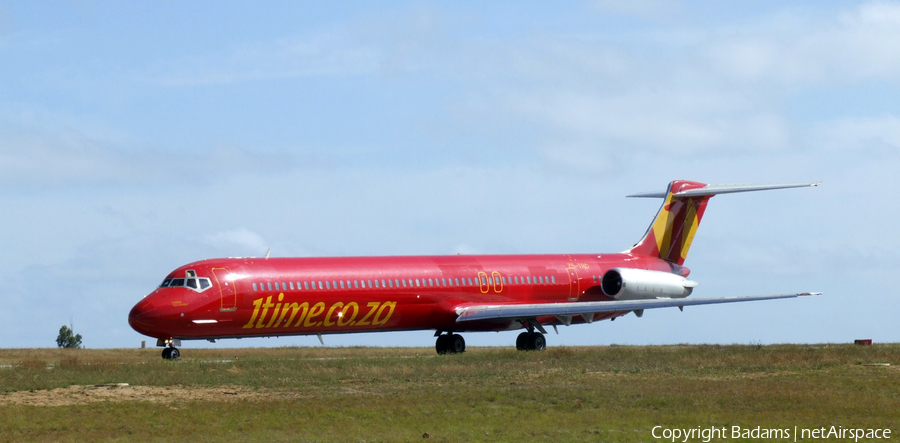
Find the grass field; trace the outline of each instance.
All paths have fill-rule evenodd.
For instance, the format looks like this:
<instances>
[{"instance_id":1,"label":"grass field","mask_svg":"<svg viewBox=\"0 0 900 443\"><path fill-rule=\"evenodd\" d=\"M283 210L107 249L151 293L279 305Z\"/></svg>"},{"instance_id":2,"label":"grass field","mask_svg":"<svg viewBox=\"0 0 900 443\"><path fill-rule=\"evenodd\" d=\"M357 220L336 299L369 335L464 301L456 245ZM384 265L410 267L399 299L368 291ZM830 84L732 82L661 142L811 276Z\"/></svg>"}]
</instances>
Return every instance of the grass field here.
<instances>
[{"instance_id":1,"label":"grass field","mask_svg":"<svg viewBox=\"0 0 900 443\"><path fill-rule=\"evenodd\" d=\"M162 361L159 349L71 350L47 349L0 350L0 441L368 441L655 441L651 428L718 428L731 426L791 429L828 427L892 429L892 438L900 438L900 345L798 345L748 346L686 345L639 347L554 347L542 352L520 352L507 348L472 348L462 355L436 356L432 348L339 348L183 349L180 361Z\"/></svg>"}]
</instances>

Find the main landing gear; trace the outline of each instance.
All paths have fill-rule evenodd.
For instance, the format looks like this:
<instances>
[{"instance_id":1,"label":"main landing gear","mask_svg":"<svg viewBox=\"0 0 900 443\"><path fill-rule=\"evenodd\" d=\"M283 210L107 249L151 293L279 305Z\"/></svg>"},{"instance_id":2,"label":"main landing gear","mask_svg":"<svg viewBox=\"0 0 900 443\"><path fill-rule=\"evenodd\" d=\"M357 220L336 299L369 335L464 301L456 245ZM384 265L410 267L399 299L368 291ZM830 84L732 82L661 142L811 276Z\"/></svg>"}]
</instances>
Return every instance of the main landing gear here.
<instances>
[{"instance_id":1,"label":"main landing gear","mask_svg":"<svg viewBox=\"0 0 900 443\"><path fill-rule=\"evenodd\" d=\"M546 341L544 335L540 332L521 332L517 338L516 345L517 350L522 351L540 351L546 349Z\"/></svg>"},{"instance_id":2,"label":"main landing gear","mask_svg":"<svg viewBox=\"0 0 900 443\"><path fill-rule=\"evenodd\" d=\"M438 354L444 355L445 354L456 354L465 352L465 340L461 335L448 332L447 334L441 335L439 330L438 333L435 347Z\"/></svg>"},{"instance_id":3,"label":"main landing gear","mask_svg":"<svg viewBox=\"0 0 900 443\"><path fill-rule=\"evenodd\" d=\"M437 353L441 355L448 354L456 354L465 352L466 347L464 338L461 335L450 332L445 334L438 330L435 335L437 337L435 347ZM517 338L516 343L516 349L520 351L543 351L546 347L546 339L544 333L537 331L529 325L529 331L520 333Z\"/></svg>"}]
</instances>

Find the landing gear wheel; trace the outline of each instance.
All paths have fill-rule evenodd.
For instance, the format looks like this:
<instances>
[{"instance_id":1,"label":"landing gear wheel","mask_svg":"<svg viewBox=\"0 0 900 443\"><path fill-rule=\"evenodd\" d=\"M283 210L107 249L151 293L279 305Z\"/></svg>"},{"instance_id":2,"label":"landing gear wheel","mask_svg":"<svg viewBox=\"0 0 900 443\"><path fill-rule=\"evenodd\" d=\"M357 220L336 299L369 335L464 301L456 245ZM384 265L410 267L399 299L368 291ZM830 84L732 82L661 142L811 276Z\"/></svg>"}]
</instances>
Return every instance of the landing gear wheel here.
<instances>
[{"instance_id":1,"label":"landing gear wheel","mask_svg":"<svg viewBox=\"0 0 900 443\"><path fill-rule=\"evenodd\" d=\"M456 354L465 352L465 340L461 335L453 334L449 336L448 344L450 353Z\"/></svg>"},{"instance_id":2,"label":"landing gear wheel","mask_svg":"<svg viewBox=\"0 0 900 443\"><path fill-rule=\"evenodd\" d=\"M530 350L541 351L546 348L546 342L545 338L543 334L538 332L531 333L529 344Z\"/></svg>"},{"instance_id":3,"label":"landing gear wheel","mask_svg":"<svg viewBox=\"0 0 900 443\"><path fill-rule=\"evenodd\" d=\"M435 348L438 354L442 355L446 354L450 352L448 341L450 335L441 335L437 337Z\"/></svg>"},{"instance_id":4,"label":"landing gear wheel","mask_svg":"<svg viewBox=\"0 0 900 443\"><path fill-rule=\"evenodd\" d=\"M173 347L166 347L162 352L162 358L166 360L169 360L176 359L180 358L180 353L178 349Z\"/></svg>"},{"instance_id":5,"label":"landing gear wheel","mask_svg":"<svg viewBox=\"0 0 900 443\"><path fill-rule=\"evenodd\" d=\"M527 342L529 334L528 332L523 332L518 335L518 336L516 340L516 349L520 351L527 350Z\"/></svg>"},{"instance_id":6,"label":"landing gear wheel","mask_svg":"<svg viewBox=\"0 0 900 443\"><path fill-rule=\"evenodd\" d=\"M546 349L546 340L543 334L539 332L521 332L517 338L516 345L517 350L524 351L534 350L539 351Z\"/></svg>"},{"instance_id":7,"label":"landing gear wheel","mask_svg":"<svg viewBox=\"0 0 900 443\"><path fill-rule=\"evenodd\" d=\"M438 354L442 355L447 354L453 354L465 352L465 340L460 334L445 334L437 337L435 348Z\"/></svg>"}]
</instances>

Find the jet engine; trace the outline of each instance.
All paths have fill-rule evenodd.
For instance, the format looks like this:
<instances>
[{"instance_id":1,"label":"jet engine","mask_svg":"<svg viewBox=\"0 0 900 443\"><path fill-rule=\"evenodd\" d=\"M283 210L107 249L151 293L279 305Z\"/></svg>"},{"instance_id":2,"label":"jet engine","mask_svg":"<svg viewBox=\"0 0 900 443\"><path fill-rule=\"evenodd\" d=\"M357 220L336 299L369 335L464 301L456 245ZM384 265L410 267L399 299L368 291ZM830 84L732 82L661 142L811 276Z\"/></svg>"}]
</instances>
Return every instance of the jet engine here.
<instances>
[{"instance_id":1,"label":"jet engine","mask_svg":"<svg viewBox=\"0 0 900 443\"><path fill-rule=\"evenodd\" d=\"M627 268L614 268L607 271L603 276L601 282L601 289L605 295L620 300L652 299L661 297L668 298L682 298L690 295L694 287L699 286L698 282L692 281L682 276L666 272Z\"/></svg>"}]
</instances>

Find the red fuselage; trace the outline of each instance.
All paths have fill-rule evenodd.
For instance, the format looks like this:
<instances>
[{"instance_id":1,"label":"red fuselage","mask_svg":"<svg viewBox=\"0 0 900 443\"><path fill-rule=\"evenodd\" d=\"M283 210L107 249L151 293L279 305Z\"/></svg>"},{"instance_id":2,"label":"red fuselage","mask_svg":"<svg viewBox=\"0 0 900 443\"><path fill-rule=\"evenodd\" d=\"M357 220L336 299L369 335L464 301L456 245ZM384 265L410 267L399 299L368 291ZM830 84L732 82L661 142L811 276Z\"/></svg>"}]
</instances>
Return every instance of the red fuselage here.
<instances>
[{"instance_id":1,"label":"red fuselage","mask_svg":"<svg viewBox=\"0 0 900 443\"><path fill-rule=\"evenodd\" d=\"M456 323L457 309L475 303L518 304L611 300L600 289L600 278L609 268L624 267L662 271L688 276L688 269L657 258L620 253L599 255L521 255L295 258L235 258L198 261L181 267L169 274L162 285L136 304L129 314L129 323L138 332L159 339L211 339L235 337L296 335L410 330L465 331L495 331L522 328L520 321L504 320ZM590 321L614 318L629 313L623 312L596 313ZM550 316L535 319L542 324L559 324L557 317Z\"/></svg>"}]
</instances>

